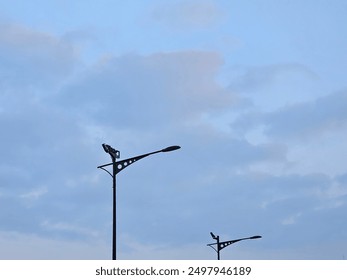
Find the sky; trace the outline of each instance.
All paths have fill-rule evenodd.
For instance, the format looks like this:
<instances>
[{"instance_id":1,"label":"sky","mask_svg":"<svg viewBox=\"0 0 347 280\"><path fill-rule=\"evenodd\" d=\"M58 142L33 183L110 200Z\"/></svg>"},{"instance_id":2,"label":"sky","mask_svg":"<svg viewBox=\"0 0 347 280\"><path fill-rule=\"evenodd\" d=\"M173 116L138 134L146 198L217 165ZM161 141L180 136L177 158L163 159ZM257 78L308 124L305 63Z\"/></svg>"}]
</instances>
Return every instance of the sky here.
<instances>
[{"instance_id":1,"label":"sky","mask_svg":"<svg viewBox=\"0 0 347 280\"><path fill-rule=\"evenodd\" d=\"M260 234L263 239L247 240L231 245L221 251L221 259L276 260L345 259L347 255L347 146L346 142L347 132L347 2L340 0L171 0L127 1L109 0L87 1L0 0L0 121L1 135L0 156L0 259L111 259L112 237L112 178L97 166L112 162L100 144L106 143L120 151L121 160L175 145L181 146L181 150L153 155L133 164L117 175L117 258L122 259L207 259L216 259L216 253L206 245L213 242L210 232L220 236L221 242Z\"/></svg>"}]
</instances>

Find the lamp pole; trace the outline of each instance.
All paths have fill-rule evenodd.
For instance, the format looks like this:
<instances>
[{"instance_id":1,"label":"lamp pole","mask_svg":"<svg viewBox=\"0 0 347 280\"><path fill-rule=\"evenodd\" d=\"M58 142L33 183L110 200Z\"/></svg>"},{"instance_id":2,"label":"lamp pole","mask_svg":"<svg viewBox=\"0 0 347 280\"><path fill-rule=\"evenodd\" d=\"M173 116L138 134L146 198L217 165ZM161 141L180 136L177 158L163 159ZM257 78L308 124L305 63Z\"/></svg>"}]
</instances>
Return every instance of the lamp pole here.
<instances>
[{"instance_id":1,"label":"lamp pole","mask_svg":"<svg viewBox=\"0 0 347 280\"><path fill-rule=\"evenodd\" d=\"M243 238L232 240L220 242L220 240L219 235L215 236L211 231L210 234L212 237L212 238L216 240L216 243L207 244L207 246L209 246L217 252L217 260L220 260L220 251L226 247L234 243L244 240L253 239L258 239L263 237L258 235L256 236L254 236ZM216 245L216 249L214 246L212 245Z\"/></svg>"},{"instance_id":2,"label":"lamp pole","mask_svg":"<svg viewBox=\"0 0 347 280\"><path fill-rule=\"evenodd\" d=\"M113 185L113 226L112 249L112 260L116 260L116 176L119 172L135 162L141 159L150 155L162 152L170 152L175 150L180 149L180 146L170 146L166 148L152 152L129 158L123 160L117 161L120 157L120 151L116 150L109 145L105 144L102 144L104 151L110 155L112 162L107 164L101 165L96 168L102 169L108 173L112 177ZM112 173L108 171L105 167L109 166L112 165Z\"/></svg>"}]
</instances>

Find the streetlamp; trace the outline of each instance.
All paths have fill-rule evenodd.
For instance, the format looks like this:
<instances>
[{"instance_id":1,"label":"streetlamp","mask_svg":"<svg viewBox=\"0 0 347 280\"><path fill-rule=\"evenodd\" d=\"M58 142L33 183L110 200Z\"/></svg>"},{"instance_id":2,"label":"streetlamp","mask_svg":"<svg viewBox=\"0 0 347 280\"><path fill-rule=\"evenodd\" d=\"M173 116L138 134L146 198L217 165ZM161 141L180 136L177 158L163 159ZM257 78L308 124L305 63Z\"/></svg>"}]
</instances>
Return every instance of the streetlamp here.
<instances>
[{"instance_id":1,"label":"streetlamp","mask_svg":"<svg viewBox=\"0 0 347 280\"><path fill-rule=\"evenodd\" d=\"M120 151L116 150L109 145L105 144L102 144L103 150L111 156L112 163L101 165L97 167L102 169L108 173L112 177L113 181L113 233L112 260L116 260L116 176L119 172L135 162L141 159L150 155L162 152L170 152L175 150L180 149L180 146L170 146L166 148L160 150L145 154L126 159L118 161L116 160L120 158ZM112 165L112 173L108 171L105 167L109 166Z\"/></svg>"},{"instance_id":2,"label":"streetlamp","mask_svg":"<svg viewBox=\"0 0 347 280\"><path fill-rule=\"evenodd\" d=\"M257 236L253 236L244 238L220 242L219 237L220 236L215 236L211 231L210 234L214 240L215 239L218 242L214 243L208 244L206 245L209 246L217 252L217 259L220 260L220 251L226 247L234 243L244 240L253 239L258 239L263 237L258 235ZM214 247L213 246L213 245L217 245L216 248Z\"/></svg>"}]
</instances>

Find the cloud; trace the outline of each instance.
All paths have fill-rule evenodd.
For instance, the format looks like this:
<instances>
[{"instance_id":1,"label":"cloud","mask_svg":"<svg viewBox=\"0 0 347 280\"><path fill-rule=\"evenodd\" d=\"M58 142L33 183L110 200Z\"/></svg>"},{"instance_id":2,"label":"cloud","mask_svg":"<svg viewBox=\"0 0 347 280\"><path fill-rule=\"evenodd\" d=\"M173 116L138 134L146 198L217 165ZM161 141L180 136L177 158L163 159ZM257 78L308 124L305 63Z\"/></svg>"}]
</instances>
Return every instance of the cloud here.
<instances>
[{"instance_id":1,"label":"cloud","mask_svg":"<svg viewBox=\"0 0 347 280\"><path fill-rule=\"evenodd\" d=\"M267 164L258 164L254 170L265 171L272 169L278 174L296 173L303 174L318 172L326 173L333 176L343 172L344 143L346 122L346 116L344 108L346 101L346 91L342 89L338 91L323 91L325 82L306 66L295 64L286 64L251 68L243 74L238 74L239 82L232 80L230 88L234 93L250 100L247 107L242 108L231 123L230 127L234 137L243 137L253 144L263 144L268 143L281 145L286 151L286 161L279 165ZM335 160L325 160L331 158Z\"/></svg>"},{"instance_id":2,"label":"cloud","mask_svg":"<svg viewBox=\"0 0 347 280\"><path fill-rule=\"evenodd\" d=\"M0 150L2 155L0 188L1 192L1 230L15 230L21 233L35 233L47 236L47 231L43 230L40 225L44 219L61 220L69 221L69 216L72 220L77 217L69 211L79 209L70 206L75 203L67 200L79 196L73 193L73 187L65 188L70 178L83 177L80 172L84 167L78 163L83 155L87 156L83 129L76 120L60 112L59 108L47 102L74 73L78 60L73 46L66 42L48 34L29 29L19 25L9 24L1 24L0 29L1 54L0 56L2 76L0 78L0 125L2 129L2 143ZM93 179L83 185L88 185L86 193L93 188Z\"/></svg>"},{"instance_id":3,"label":"cloud","mask_svg":"<svg viewBox=\"0 0 347 280\"><path fill-rule=\"evenodd\" d=\"M298 78L302 76L313 79L318 79L317 73L315 73L306 66L298 63L281 63L283 64L263 65L259 66L247 67L244 69L239 69L239 73L235 72L235 75L231 79L231 83L230 87L236 90L249 91L253 89L259 90L264 87L268 88L270 85L275 84L282 81L286 79L293 79Z\"/></svg>"},{"instance_id":4,"label":"cloud","mask_svg":"<svg viewBox=\"0 0 347 280\"><path fill-rule=\"evenodd\" d=\"M129 236L122 236L123 249L119 256L121 259L134 260L138 259L145 260L155 259L159 260L168 259L166 260L188 259L194 260L201 259L208 259L211 252L209 252L209 248L196 243L192 244L177 246L174 249L170 246L165 245L161 244L146 244L138 242L137 239Z\"/></svg>"},{"instance_id":5,"label":"cloud","mask_svg":"<svg viewBox=\"0 0 347 280\"><path fill-rule=\"evenodd\" d=\"M222 62L220 57L216 53L193 52L162 53L154 54L149 56L129 55L108 58L93 67L78 81L64 88L62 94L58 96L60 104L73 112L84 113L84 117L88 118L94 122L103 123L122 128L127 127L146 128L160 125L161 127L190 121L214 110L221 110L227 108L232 103L232 94L226 91L215 82L214 78Z\"/></svg>"},{"instance_id":6,"label":"cloud","mask_svg":"<svg viewBox=\"0 0 347 280\"><path fill-rule=\"evenodd\" d=\"M88 236L91 240L91 238L95 239L99 237L99 233L95 230L93 230L89 228L85 228L80 226L76 226L75 224L70 224L65 222L61 222L53 223L47 220L45 220L39 225L45 230L55 232L66 232L70 234L75 234L79 237L82 235Z\"/></svg>"},{"instance_id":7,"label":"cloud","mask_svg":"<svg viewBox=\"0 0 347 280\"><path fill-rule=\"evenodd\" d=\"M223 14L219 8L214 1L206 0L197 1L195 0L191 0L187 1L176 1L173 3L165 3L165 5L158 6L153 9L152 16L153 19L158 22L165 25L176 28L184 29L197 28L205 28L215 24L215 23L219 22Z\"/></svg>"},{"instance_id":8,"label":"cloud","mask_svg":"<svg viewBox=\"0 0 347 280\"><path fill-rule=\"evenodd\" d=\"M301 216L301 213L296 213L298 214L295 214L284 219L281 223L284 225L290 225L295 224L297 219Z\"/></svg>"},{"instance_id":9,"label":"cloud","mask_svg":"<svg viewBox=\"0 0 347 280\"><path fill-rule=\"evenodd\" d=\"M347 123L347 114L344 108L347 103L347 91L340 91L317 99L311 102L308 102L285 107L280 109L276 112L270 113L265 117L265 121L268 127L267 131L268 135L284 137L298 137L298 138L310 136L310 137L315 136L316 137L327 132L342 129Z\"/></svg>"},{"instance_id":10,"label":"cloud","mask_svg":"<svg viewBox=\"0 0 347 280\"><path fill-rule=\"evenodd\" d=\"M267 258L263 251L278 258L295 255L288 250L295 245L306 245L312 249L313 243L323 242L328 235L338 243L345 241L345 232L342 225L346 206L346 176L336 166L343 166L343 145L345 121L345 95L343 91L317 98L314 91L307 92L304 99L299 98L304 89L295 92L294 97L277 91L298 78L297 83L289 90L296 90L303 80L309 89L315 77L304 65L293 64L265 66L240 76L239 82L233 80L228 88L217 83L216 78L224 62L222 55L213 52L191 51L160 53L148 55L129 54L118 56L105 56L93 65L86 65L76 71L79 59L75 51L74 39L69 41L19 26L13 26L0 36L4 46L1 60L11 67L1 79L0 125L6 133L2 134L0 179L0 240L3 256L14 257L10 247L16 247L15 253L30 258L108 258L112 228L112 192L110 176L95 167L110 160L100 147L105 141L121 151L122 158L152 151L173 144L182 145L182 150L154 156L135 164L117 176L120 241L124 258L197 258L199 254L209 256L198 244L207 250L211 230L225 237L258 234L265 236L257 249L258 257ZM334 174L325 166L317 169L317 163L334 160ZM339 141L338 158L327 147ZM219 129L231 122L231 129ZM251 256L253 251L247 248L245 256ZM23 244L25 253L17 248L18 244ZM267 105L275 95L277 101ZM245 101L246 106L240 106L239 100ZM321 159L314 158L318 153Z\"/></svg>"},{"instance_id":11,"label":"cloud","mask_svg":"<svg viewBox=\"0 0 347 280\"><path fill-rule=\"evenodd\" d=\"M54 37L49 34L33 30L20 25L8 23L2 23L0 26L0 63L1 74L0 81L2 88L14 90L12 88L25 87L29 88L38 86L43 87L50 87L52 83L55 84L65 77L70 74L77 62L77 53L73 46L67 42Z\"/></svg>"},{"instance_id":12,"label":"cloud","mask_svg":"<svg viewBox=\"0 0 347 280\"><path fill-rule=\"evenodd\" d=\"M96 168L97 163L105 158L99 146L103 140L114 133L105 132L105 126L112 129L119 139L119 132L125 133L121 141L130 145L128 139L135 136L138 143L139 131L149 130L158 143L172 138L173 133L186 128L186 135L195 136L191 128L200 123L203 115L224 110L232 104L232 94L226 91L213 80L222 62L219 56L213 53L195 52L184 52L180 53L161 53L148 56L130 55L106 59L84 72L76 79L69 79L73 72L68 71L56 76L56 86L45 88L50 82L49 76L31 76L27 83L11 87L11 100L4 95L1 97L8 103L2 109L0 117L1 126L6 130L1 148L4 161L1 171L4 176L1 185L2 216L2 231L18 231L20 235L37 234L39 241L51 237L61 240L81 239L90 240L94 235L106 240L110 234L111 205L109 199L109 189L102 190L95 186L108 185L108 180ZM48 37L39 35L32 31L17 27L28 33L33 45L49 49L54 49ZM34 46L27 59L20 60L24 69L33 67L39 53ZM53 61L44 65L38 64L39 71L49 72L59 66ZM161 130L173 132L161 138L152 132ZM67 56L66 65L75 65L76 61L74 56ZM168 217L174 218L170 208L167 212L166 225L173 222ZM135 198L138 190L130 189L128 198ZM147 209L147 214L157 210L156 204L152 204L153 209ZM163 222L161 218L148 221L152 224ZM23 56L22 51L18 45L17 55ZM95 136L96 131L100 132L102 136ZM139 215L130 211L127 215ZM164 174L160 167L157 172ZM44 60L45 52L40 59ZM52 42L60 42L53 38ZM208 133L204 132L206 136L211 137ZM43 95L43 89L48 91ZM179 139L184 135L174 137ZM37 81L42 78L43 83Z\"/></svg>"},{"instance_id":13,"label":"cloud","mask_svg":"<svg viewBox=\"0 0 347 280\"><path fill-rule=\"evenodd\" d=\"M316 72L306 65L299 63L279 63L277 64L255 66L235 66L233 70L230 79L229 90L238 94L244 98L247 98L253 106L246 109L254 108L266 112L270 112L279 108L300 102L311 101L324 94L318 85L321 84L321 78Z\"/></svg>"},{"instance_id":14,"label":"cloud","mask_svg":"<svg viewBox=\"0 0 347 280\"><path fill-rule=\"evenodd\" d=\"M0 245L2 249L2 254L0 255L0 259L13 260L33 259L35 260L52 259L56 260L63 259L104 259L109 252L109 249L106 244L97 242L93 243L89 243L67 240L60 240L52 238L44 238L34 234L24 234L19 232L7 231L0 231Z\"/></svg>"}]
</instances>

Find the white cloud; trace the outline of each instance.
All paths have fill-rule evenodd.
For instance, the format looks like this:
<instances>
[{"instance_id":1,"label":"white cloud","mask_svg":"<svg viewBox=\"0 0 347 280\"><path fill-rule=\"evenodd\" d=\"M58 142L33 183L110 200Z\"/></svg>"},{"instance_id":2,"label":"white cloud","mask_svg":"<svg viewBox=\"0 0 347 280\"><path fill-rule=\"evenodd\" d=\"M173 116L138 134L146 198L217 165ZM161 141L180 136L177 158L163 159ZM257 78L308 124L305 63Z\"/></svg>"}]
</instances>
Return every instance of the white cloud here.
<instances>
[{"instance_id":1,"label":"white cloud","mask_svg":"<svg viewBox=\"0 0 347 280\"><path fill-rule=\"evenodd\" d=\"M76 241L77 240L70 241L51 238L44 238L34 234L23 234L18 232L8 231L9 232L0 231L0 247L2 248L1 252L0 259L15 260L31 259L38 260L49 259L53 260L66 259L107 259L109 255L109 249L107 245L101 242L96 241L91 243Z\"/></svg>"},{"instance_id":2,"label":"white cloud","mask_svg":"<svg viewBox=\"0 0 347 280\"><path fill-rule=\"evenodd\" d=\"M39 187L31 190L31 191L21 194L20 197L29 203L36 201L36 200L41 198L43 196L48 192L48 188L45 186L41 187Z\"/></svg>"},{"instance_id":3,"label":"white cloud","mask_svg":"<svg viewBox=\"0 0 347 280\"><path fill-rule=\"evenodd\" d=\"M301 213L297 213L295 214L290 216L286 218L281 221L281 224L286 226L289 225L295 224L297 221L299 217L300 219Z\"/></svg>"},{"instance_id":4,"label":"white cloud","mask_svg":"<svg viewBox=\"0 0 347 280\"><path fill-rule=\"evenodd\" d=\"M165 24L171 27L178 28L183 30L193 28L206 28L217 23L222 19L223 13L215 1L205 0L191 0L187 1L174 1L173 3L167 2L163 5L157 6L154 9L152 13L152 18L156 21L160 23Z\"/></svg>"},{"instance_id":5,"label":"white cloud","mask_svg":"<svg viewBox=\"0 0 347 280\"><path fill-rule=\"evenodd\" d=\"M52 231L56 231L67 232L73 234L83 235L88 237L89 238L98 238L100 235L98 231L83 227L77 226L74 224L70 224L66 222L56 222L54 223L47 220L45 220L39 225L45 230Z\"/></svg>"}]
</instances>

